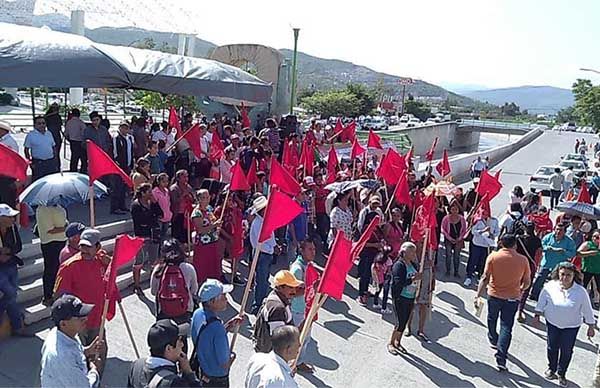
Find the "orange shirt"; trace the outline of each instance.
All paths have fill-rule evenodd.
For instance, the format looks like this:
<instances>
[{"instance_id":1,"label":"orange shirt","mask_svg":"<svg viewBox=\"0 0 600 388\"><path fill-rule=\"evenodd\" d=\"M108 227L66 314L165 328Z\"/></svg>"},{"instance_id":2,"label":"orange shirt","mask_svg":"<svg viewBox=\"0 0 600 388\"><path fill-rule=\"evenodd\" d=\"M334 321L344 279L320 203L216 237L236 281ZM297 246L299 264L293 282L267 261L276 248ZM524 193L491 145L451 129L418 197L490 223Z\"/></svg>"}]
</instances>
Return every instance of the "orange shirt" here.
<instances>
[{"instance_id":1,"label":"orange shirt","mask_svg":"<svg viewBox=\"0 0 600 388\"><path fill-rule=\"evenodd\" d=\"M492 253L488 256L485 268L485 275L489 277L489 281L487 291L489 295L501 299L516 299L520 298L521 292L521 284L526 281L529 282L530 278L530 267L526 257L517 253L515 249L502 249Z\"/></svg>"}]
</instances>

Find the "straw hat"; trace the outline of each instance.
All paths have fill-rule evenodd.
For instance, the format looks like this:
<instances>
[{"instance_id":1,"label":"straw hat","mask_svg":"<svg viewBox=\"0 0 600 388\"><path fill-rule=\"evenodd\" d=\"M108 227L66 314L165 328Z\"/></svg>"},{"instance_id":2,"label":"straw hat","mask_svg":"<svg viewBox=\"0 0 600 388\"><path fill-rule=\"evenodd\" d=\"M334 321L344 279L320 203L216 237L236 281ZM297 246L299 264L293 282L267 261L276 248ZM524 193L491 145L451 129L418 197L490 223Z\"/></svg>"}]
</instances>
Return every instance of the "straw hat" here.
<instances>
[{"instance_id":1,"label":"straw hat","mask_svg":"<svg viewBox=\"0 0 600 388\"><path fill-rule=\"evenodd\" d=\"M256 214L267 206L267 201L266 197L262 196L260 196L255 199L254 200L251 209L251 214L256 215Z\"/></svg>"}]
</instances>

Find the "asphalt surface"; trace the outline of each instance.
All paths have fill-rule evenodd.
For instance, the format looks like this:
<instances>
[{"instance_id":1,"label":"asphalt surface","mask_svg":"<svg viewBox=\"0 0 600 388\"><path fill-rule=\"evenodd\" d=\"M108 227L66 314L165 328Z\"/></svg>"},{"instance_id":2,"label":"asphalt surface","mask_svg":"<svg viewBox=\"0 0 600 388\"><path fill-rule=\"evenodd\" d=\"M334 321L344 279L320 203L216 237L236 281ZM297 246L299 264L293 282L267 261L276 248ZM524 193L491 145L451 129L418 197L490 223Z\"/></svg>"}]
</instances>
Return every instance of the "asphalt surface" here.
<instances>
[{"instance_id":1,"label":"asphalt surface","mask_svg":"<svg viewBox=\"0 0 600 388\"><path fill-rule=\"evenodd\" d=\"M308 360L317 368L314 374L299 375L295 378L302 387L424 387L435 386L458 387L509 386L528 387L557 386L543 377L546 366L545 330L530 326L532 304L528 305L528 322L524 324L515 323L508 365L509 373L500 373L495 369L494 352L488 345L486 335L485 310L481 319L474 315L472 305L475 289L464 289L462 279L446 278L441 268L438 273L432 313L425 330L432 342L421 342L413 337L403 338L402 344L410 353L404 356L391 356L385 348L395 320L394 315L383 316L371 307L362 307L355 301L358 286L355 267L348 278L344 298L340 301L328 300L319 314L319 319L313 328L314 346L309 347ZM502 168L503 192L492 202L493 214L498 215L506 211L510 189L517 184L527 187L529 177L539 165L556 163L563 154L571 151L576 137L583 137L577 133L557 134L548 132L492 169ZM0 344L0 386L35 386L39 369L38 362L41 347L50 323L46 321L33 327L38 337L31 339L10 339ZM102 385L114 387L126 385L129 364L135 357L121 317L117 316L107 327L109 357ZM154 320L152 315L153 299L147 289L145 298L141 299L134 295L125 295L123 304L133 329L136 342L143 355L147 355L146 332ZM586 339L583 328L579 335L567 377L571 386L589 386L593 372L597 347ZM230 378L232 387L242 387L248 358L253 354L249 325L247 321L236 346L237 359L232 368ZM222 318L227 319L234 315L243 292L243 288L237 287L232 295L232 306ZM592 135L585 135L587 141L596 140ZM278 267L285 266L284 259L280 258ZM463 257L462 276L467 257Z\"/></svg>"}]
</instances>

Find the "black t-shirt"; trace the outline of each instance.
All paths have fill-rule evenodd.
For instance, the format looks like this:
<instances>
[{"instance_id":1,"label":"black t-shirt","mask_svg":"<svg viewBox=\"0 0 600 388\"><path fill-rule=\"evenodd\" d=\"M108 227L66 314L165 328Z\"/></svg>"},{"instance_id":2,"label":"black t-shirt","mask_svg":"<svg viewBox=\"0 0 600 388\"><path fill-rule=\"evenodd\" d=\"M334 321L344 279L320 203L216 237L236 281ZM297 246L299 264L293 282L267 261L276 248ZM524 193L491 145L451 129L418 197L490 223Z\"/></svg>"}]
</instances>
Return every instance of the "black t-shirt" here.
<instances>
[{"instance_id":1,"label":"black t-shirt","mask_svg":"<svg viewBox=\"0 0 600 388\"><path fill-rule=\"evenodd\" d=\"M542 248L541 239L536 236L528 235L518 237L517 245L516 249L518 253L523 255L529 259L531 265L531 260L535 260L535 254L537 250Z\"/></svg>"},{"instance_id":2,"label":"black t-shirt","mask_svg":"<svg viewBox=\"0 0 600 388\"><path fill-rule=\"evenodd\" d=\"M150 203L149 207L144 206L136 199L131 206L131 214L134 226L134 234L138 237L152 237L152 229L159 227L159 218L162 217L163 213L157 202Z\"/></svg>"}]
</instances>

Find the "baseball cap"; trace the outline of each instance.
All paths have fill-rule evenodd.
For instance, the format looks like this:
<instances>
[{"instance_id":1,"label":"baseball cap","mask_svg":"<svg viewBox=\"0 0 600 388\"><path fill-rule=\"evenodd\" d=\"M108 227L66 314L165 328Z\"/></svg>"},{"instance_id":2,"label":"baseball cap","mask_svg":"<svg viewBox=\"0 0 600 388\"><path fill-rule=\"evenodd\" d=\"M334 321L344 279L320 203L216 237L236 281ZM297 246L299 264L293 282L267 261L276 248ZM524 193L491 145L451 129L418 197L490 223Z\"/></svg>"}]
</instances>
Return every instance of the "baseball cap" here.
<instances>
[{"instance_id":1,"label":"baseball cap","mask_svg":"<svg viewBox=\"0 0 600 388\"><path fill-rule=\"evenodd\" d=\"M233 291L233 285L225 285L218 280L209 278L202 285L199 290L198 295L201 302L207 302L219 296L219 295L229 293Z\"/></svg>"},{"instance_id":2,"label":"baseball cap","mask_svg":"<svg viewBox=\"0 0 600 388\"><path fill-rule=\"evenodd\" d=\"M19 211L16 210L10 207L9 205L5 204L0 204L0 216L11 217L13 217L19 214Z\"/></svg>"},{"instance_id":3,"label":"baseball cap","mask_svg":"<svg viewBox=\"0 0 600 388\"><path fill-rule=\"evenodd\" d=\"M236 139L238 139L239 141L240 138L238 134L232 134L230 138L231 140Z\"/></svg>"},{"instance_id":4,"label":"baseball cap","mask_svg":"<svg viewBox=\"0 0 600 388\"><path fill-rule=\"evenodd\" d=\"M73 237L77 235L80 235L85 229L86 228L84 224L77 222L72 222L66 227L65 232L66 237L69 238Z\"/></svg>"},{"instance_id":5,"label":"baseball cap","mask_svg":"<svg viewBox=\"0 0 600 388\"><path fill-rule=\"evenodd\" d=\"M314 180L312 176L306 176L304 179L304 183L308 186L314 186L315 184Z\"/></svg>"},{"instance_id":6,"label":"baseball cap","mask_svg":"<svg viewBox=\"0 0 600 388\"><path fill-rule=\"evenodd\" d=\"M291 287L297 287L302 284L290 271L286 270L280 270L275 274L273 284L274 287L285 285Z\"/></svg>"},{"instance_id":7,"label":"baseball cap","mask_svg":"<svg viewBox=\"0 0 600 388\"><path fill-rule=\"evenodd\" d=\"M149 329L147 337L147 343L151 349L163 349L168 344L172 344L176 342L178 337L186 334L181 329L172 319L161 319L154 323Z\"/></svg>"},{"instance_id":8,"label":"baseball cap","mask_svg":"<svg viewBox=\"0 0 600 388\"><path fill-rule=\"evenodd\" d=\"M60 321L68 320L74 317L86 317L90 313L94 306L93 304L85 304L78 298L72 295L64 294L54 302L51 308L51 316L54 322L58 325Z\"/></svg>"},{"instance_id":9,"label":"baseball cap","mask_svg":"<svg viewBox=\"0 0 600 388\"><path fill-rule=\"evenodd\" d=\"M94 246L100 242L101 236L99 231L95 229L86 229L81 233L80 240L79 244L81 245L93 247Z\"/></svg>"}]
</instances>

